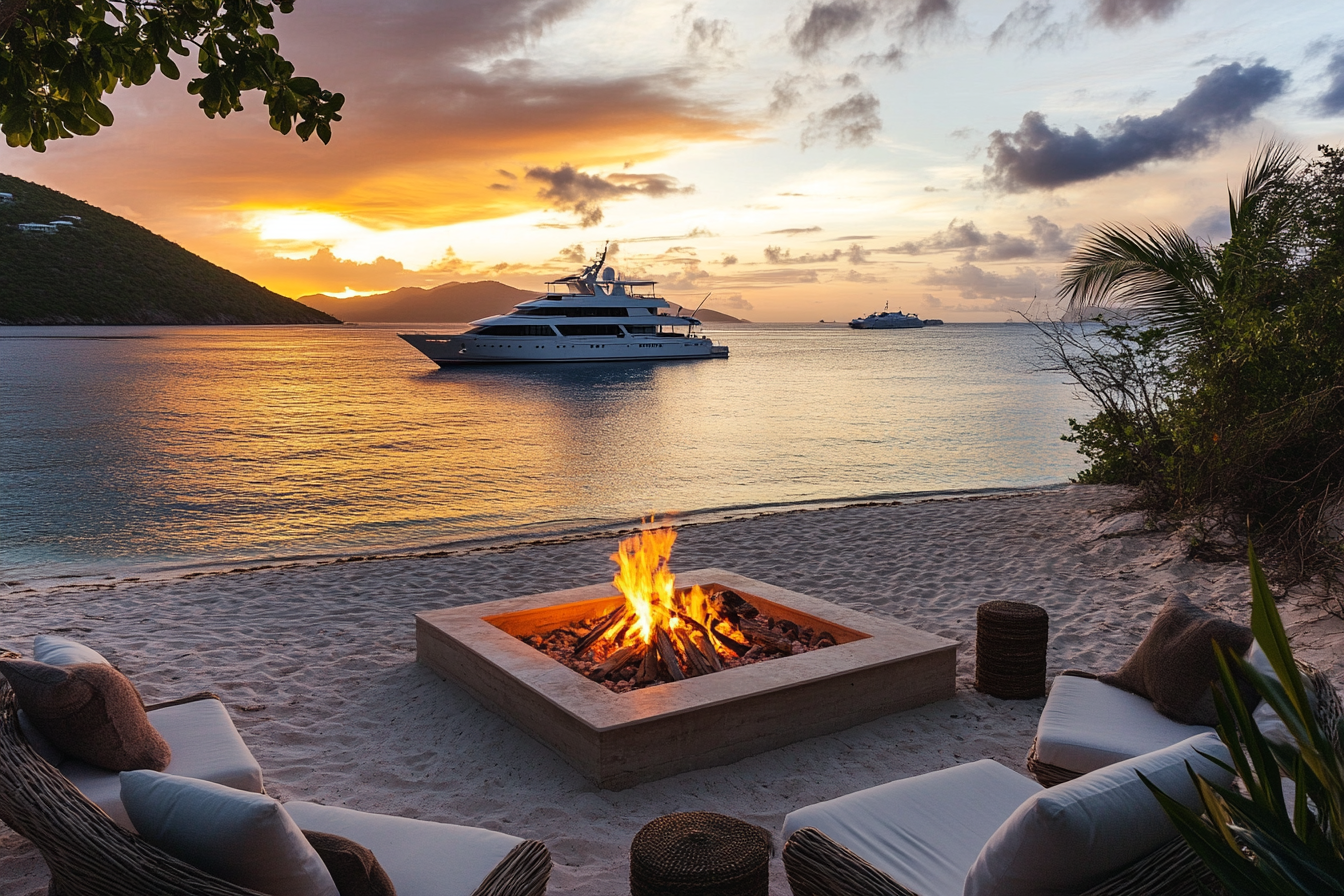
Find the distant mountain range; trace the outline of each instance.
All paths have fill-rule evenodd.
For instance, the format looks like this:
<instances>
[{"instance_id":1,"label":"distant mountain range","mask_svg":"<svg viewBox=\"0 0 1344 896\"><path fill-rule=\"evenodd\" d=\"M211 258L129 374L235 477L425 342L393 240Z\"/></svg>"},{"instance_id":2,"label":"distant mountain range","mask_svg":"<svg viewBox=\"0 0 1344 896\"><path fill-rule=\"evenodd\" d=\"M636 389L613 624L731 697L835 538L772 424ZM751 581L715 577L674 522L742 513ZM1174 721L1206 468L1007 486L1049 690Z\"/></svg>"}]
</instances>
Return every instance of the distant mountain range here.
<instances>
[{"instance_id":1,"label":"distant mountain range","mask_svg":"<svg viewBox=\"0 0 1344 896\"><path fill-rule=\"evenodd\" d=\"M346 321L359 322L422 323L468 322L489 316L506 313L519 303L537 297L538 292L518 289L496 281L454 282L430 288L407 287L376 295L347 298L334 298L323 294L305 295L298 300L304 304L319 309ZM746 322L741 319L708 309L701 309L696 317L705 322Z\"/></svg>"},{"instance_id":2,"label":"distant mountain range","mask_svg":"<svg viewBox=\"0 0 1344 896\"><path fill-rule=\"evenodd\" d=\"M59 192L12 176L0 174L0 324L337 324L339 320L265 288L208 261L134 223Z\"/></svg>"}]
</instances>

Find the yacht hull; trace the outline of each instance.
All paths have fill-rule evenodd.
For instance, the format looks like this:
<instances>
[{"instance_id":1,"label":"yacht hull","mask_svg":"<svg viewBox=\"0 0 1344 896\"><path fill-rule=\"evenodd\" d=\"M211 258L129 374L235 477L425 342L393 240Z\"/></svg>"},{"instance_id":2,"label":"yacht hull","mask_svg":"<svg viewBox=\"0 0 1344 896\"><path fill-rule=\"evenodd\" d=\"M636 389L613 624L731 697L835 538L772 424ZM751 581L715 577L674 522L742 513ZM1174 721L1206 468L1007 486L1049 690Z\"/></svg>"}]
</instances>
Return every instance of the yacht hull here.
<instances>
[{"instance_id":1,"label":"yacht hull","mask_svg":"<svg viewBox=\"0 0 1344 896\"><path fill-rule=\"evenodd\" d=\"M646 361L727 358L727 346L716 346L706 337L627 337L623 338L593 337L577 339L512 337L485 337L469 335L399 334L401 338L442 368L490 364L591 362L596 361Z\"/></svg>"}]
</instances>

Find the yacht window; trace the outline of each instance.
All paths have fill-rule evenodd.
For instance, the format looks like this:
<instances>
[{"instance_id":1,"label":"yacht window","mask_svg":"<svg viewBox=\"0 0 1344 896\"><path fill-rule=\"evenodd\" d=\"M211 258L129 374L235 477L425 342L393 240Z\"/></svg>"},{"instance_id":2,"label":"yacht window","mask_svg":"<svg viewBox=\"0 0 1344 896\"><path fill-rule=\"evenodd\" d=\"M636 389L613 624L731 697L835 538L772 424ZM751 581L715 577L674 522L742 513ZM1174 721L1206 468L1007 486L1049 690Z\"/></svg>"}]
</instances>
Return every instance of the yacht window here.
<instances>
[{"instance_id":1,"label":"yacht window","mask_svg":"<svg viewBox=\"0 0 1344 896\"><path fill-rule=\"evenodd\" d=\"M572 325L559 325L558 328L563 335L568 336L620 336L620 326L612 324L574 324Z\"/></svg>"},{"instance_id":2,"label":"yacht window","mask_svg":"<svg viewBox=\"0 0 1344 896\"><path fill-rule=\"evenodd\" d=\"M597 307L571 306L559 310L565 317L628 317L628 312L625 307Z\"/></svg>"},{"instance_id":3,"label":"yacht window","mask_svg":"<svg viewBox=\"0 0 1344 896\"><path fill-rule=\"evenodd\" d=\"M564 316L563 310L556 308L540 308L534 307L516 309L512 314L520 316L545 316L549 317Z\"/></svg>"},{"instance_id":4,"label":"yacht window","mask_svg":"<svg viewBox=\"0 0 1344 896\"><path fill-rule=\"evenodd\" d=\"M551 337L555 335L551 327L540 325L495 325L482 328L478 331L480 335L499 336L546 336Z\"/></svg>"},{"instance_id":5,"label":"yacht window","mask_svg":"<svg viewBox=\"0 0 1344 896\"><path fill-rule=\"evenodd\" d=\"M646 326L626 325L625 328L628 333L633 334L654 334L656 331L656 327L652 326Z\"/></svg>"}]
</instances>

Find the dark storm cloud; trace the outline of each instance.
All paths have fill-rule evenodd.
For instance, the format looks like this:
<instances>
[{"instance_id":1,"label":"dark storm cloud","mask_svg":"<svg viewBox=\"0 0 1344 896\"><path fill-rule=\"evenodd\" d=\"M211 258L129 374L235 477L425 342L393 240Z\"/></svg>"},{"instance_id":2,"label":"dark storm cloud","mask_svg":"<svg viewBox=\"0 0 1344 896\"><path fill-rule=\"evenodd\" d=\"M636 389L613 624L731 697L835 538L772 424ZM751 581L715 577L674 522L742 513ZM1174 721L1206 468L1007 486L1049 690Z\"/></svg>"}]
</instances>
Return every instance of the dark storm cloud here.
<instances>
[{"instance_id":1,"label":"dark storm cloud","mask_svg":"<svg viewBox=\"0 0 1344 896\"><path fill-rule=\"evenodd\" d=\"M1344 113L1344 46L1333 54L1327 67L1326 72L1330 80L1327 89L1317 100L1317 108L1326 115L1335 115Z\"/></svg>"},{"instance_id":2,"label":"dark storm cloud","mask_svg":"<svg viewBox=\"0 0 1344 896\"><path fill-rule=\"evenodd\" d=\"M586 174L569 165L564 165L557 169L542 167L531 168L526 171L526 178L544 184L538 195L556 206L579 216L581 225L585 227L596 225L603 219L602 201L625 198L637 195L656 197L695 192L693 186L679 187L675 178L661 174L614 174L606 176Z\"/></svg>"},{"instance_id":3,"label":"dark storm cloud","mask_svg":"<svg viewBox=\"0 0 1344 896\"><path fill-rule=\"evenodd\" d=\"M864 146L870 144L883 125L877 111L881 105L875 96L865 91L854 95L847 99L818 113L814 113L808 116L801 138L803 149L824 139L834 139L838 146Z\"/></svg>"},{"instance_id":4,"label":"dark storm cloud","mask_svg":"<svg viewBox=\"0 0 1344 896\"><path fill-rule=\"evenodd\" d=\"M798 56L808 59L829 48L832 44L868 29L877 20L878 4L859 0L831 0L831 2L813 3L801 25L789 35L790 45Z\"/></svg>"},{"instance_id":5,"label":"dark storm cloud","mask_svg":"<svg viewBox=\"0 0 1344 896\"><path fill-rule=\"evenodd\" d=\"M1058 225L1039 215L1028 217L1029 231L1028 235L1011 235L998 231L985 235L972 220L961 224L955 218L947 228L918 241L911 241L885 249L889 254L918 255L958 252L961 261L999 261L1047 256L1062 256L1072 249L1072 244Z\"/></svg>"},{"instance_id":6,"label":"dark storm cloud","mask_svg":"<svg viewBox=\"0 0 1344 896\"><path fill-rule=\"evenodd\" d=\"M1258 107L1282 94L1288 82L1289 73L1261 63L1248 67L1233 63L1218 67L1198 79L1194 89L1172 107L1153 117L1125 116L1104 128L1098 137L1080 127L1071 135L1048 125L1042 112L1027 112L1016 132L993 131L988 152L990 163L985 168L987 186L1002 192L1022 192L1033 189L1048 189L1136 168L1150 161L1190 157L1213 145L1220 134L1249 121Z\"/></svg>"},{"instance_id":7,"label":"dark storm cloud","mask_svg":"<svg viewBox=\"0 0 1344 896\"><path fill-rule=\"evenodd\" d=\"M1114 28L1126 27L1137 24L1145 19L1160 21L1169 17L1183 4L1185 0L1092 0L1091 6L1094 18L1107 26Z\"/></svg>"}]
</instances>

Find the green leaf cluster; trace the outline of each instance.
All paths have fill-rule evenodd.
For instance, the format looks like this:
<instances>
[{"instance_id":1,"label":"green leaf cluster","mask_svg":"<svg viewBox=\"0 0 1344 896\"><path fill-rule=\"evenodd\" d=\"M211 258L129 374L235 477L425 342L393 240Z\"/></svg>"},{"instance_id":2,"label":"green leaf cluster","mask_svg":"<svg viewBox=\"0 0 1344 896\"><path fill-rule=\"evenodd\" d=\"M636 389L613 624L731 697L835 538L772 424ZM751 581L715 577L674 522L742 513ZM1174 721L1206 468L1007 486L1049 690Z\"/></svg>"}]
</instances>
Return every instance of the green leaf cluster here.
<instances>
[{"instance_id":1,"label":"green leaf cluster","mask_svg":"<svg viewBox=\"0 0 1344 896\"><path fill-rule=\"evenodd\" d=\"M1302 579L1344 563L1339 535L1329 520L1344 490L1344 150L1320 146L1320 157L1305 163L1293 148L1270 143L1251 162L1239 191L1227 195L1231 237L1219 246L1200 242L1177 228L1157 226L1142 230L1116 225L1099 226L1076 251L1061 275L1061 293L1075 308L1103 306L1126 311L1129 317L1106 326L1053 332L1049 349L1055 368L1065 370L1098 407L1098 415L1082 424L1072 420L1070 436L1090 462L1080 480L1136 485L1140 504L1157 516L1251 522L1252 534L1285 576Z\"/></svg>"},{"instance_id":2,"label":"green leaf cluster","mask_svg":"<svg viewBox=\"0 0 1344 896\"><path fill-rule=\"evenodd\" d=\"M1344 759L1338 747L1344 735L1344 719L1338 720L1336 730L1330 732L1314 712L1263 572L1252 548L1249 553L1252 582L1252 631L1273 666L1275 677L1264 676L1239 657L1218 647L1221 688L1214 691L1219 717L1218 733L1232 755L1232 770L1245 786L1245 792L1213 784L1192 773L1203 803L1203 817L1166 795L1145 779L1182 835L1233 896L1259 896L1266 893L1307 896L1344 896ZM1234 681L1234 669L1248 680L1283 721L1292 738L1292 744L1272 742L1261 733ZM1293 781L1296 791L1291 802L1285 798L1283 779Z\"/></svg>"},{"instance_id":3,"label":"green leaf cluster","mask_svg":"<svg viewBox=\"0 0 1344 896\"><path fill-rule=\"evenodd\" d=\"M173 57L194 55L201 75L188 81L187 89L210 119L243 109L242 93L262 90L273 128L285 135L293 129L304 142L315 132L324 144L330 141L332 123L340 120L344 96L324 89L312 78L294 76L294 66L281 55L274 29L274 12L292 13L293 0L274 3L263 0L27 0L7 27L0 21L0 128L8 145L43 151L49 140L94 134L113 123L113 114L102 99L118 87L145 85L157 71L175 81L181 74Z\"/></svg>"}]
</instances>

